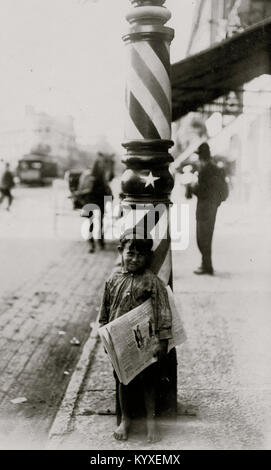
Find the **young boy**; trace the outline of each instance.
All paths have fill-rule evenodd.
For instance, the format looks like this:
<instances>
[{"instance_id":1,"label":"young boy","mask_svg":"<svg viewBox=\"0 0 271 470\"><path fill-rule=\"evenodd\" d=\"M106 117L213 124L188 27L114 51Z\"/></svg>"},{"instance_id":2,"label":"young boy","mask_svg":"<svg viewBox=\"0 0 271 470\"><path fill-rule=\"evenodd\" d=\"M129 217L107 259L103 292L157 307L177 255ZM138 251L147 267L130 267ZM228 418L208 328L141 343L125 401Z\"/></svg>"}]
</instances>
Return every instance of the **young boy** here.
<instances>
[{"instance_id":1,"label":"young boy","mask_svg":"<svg viewBox=\"0 0 271 470\"><path fill-rule=\"evenodd\" d=\"M167 292L164 283L152 272L148 268L153 242L151 238L143 238L145 234L140 234L138 230L126 230L120 239L119 251L122 259L121 270L114 272L106 283L99 319L101 326L128 312L150 298L152 303L155 332L159 340L156 354L158 361L147 368L142 372L126 386L119 382L115 373L117 398L120 408L120 422L114 433L115 438L121 440L127 440L133 410L135 403L132 397L133 390L142 391L146 411L147 423L147 442L156 442L159 437L155 421L155 402L156 388L159 375L164 368L163 363L167 354L168 341L171 337L171 313L169 305Z\"/></svg>"}]
</instances>

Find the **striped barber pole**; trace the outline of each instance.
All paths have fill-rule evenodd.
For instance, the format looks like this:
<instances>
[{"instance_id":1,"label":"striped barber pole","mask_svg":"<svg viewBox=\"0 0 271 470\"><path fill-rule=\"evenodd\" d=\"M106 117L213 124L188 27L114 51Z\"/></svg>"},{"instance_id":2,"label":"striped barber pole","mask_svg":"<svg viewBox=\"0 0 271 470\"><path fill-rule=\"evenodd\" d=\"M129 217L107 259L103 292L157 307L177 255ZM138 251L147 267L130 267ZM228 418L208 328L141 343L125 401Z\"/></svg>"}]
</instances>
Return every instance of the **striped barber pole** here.
<instances>
[{"instance_id":1,"label":"striped barber pole","mask_svg":"<svg viewBox=\"0 0 271 470\"><path fill-rule=\"evenodd\" d=\"M171 90L170 77L169 54L169 45L166 41L160 42L156 40L141 41L127 43L128 55L128 70L126 86L126 102L125 139L131 140L138 139L170 139L171 135Z\"/></svg>"},{"instance_id":2,"label":"striped barber pole","mask_svg":"<svg viewBox=\"0 0 271 470\"><path fill-rule=\"evenodd\" d=\"M126 18L130 25L128 33L123 36L126 47L128 68L127 75L125 101L125 141L122 145L127 150L123 158L126 168L122 176L122 184L124 216L124 223L123 230L139 228L142 235L142 228L145 236L151 236L154 242L151 269L167 284L172 285L172 274L171 251L169 220L170 194L174 183L173 178L169 171L169 164L174 160L167 150L174 144L171 140L171 92L169 47L175 33L171 28L164 26L171 16L169 10L164 7L165 0L130 0L132 7L127 14ZM173 347L167 357L168 382L166 386L162 383L158 386L163 390L158 408L168 416L176 416L177 404L177 372L176 351Z\"/></svg>"},{"instance_id":3,"label":"striped barber pole","mask_svg":"<svg viewBox=\"0 0 271 470\"><path fill-rule=\"evenodd\" d=\"M127 155L124 160L127 168L123 176L122 185L128 206L125 228L146 228L154 240L152 269L166 284L172 283L169 218L169 195L172 188L172 178L168 171L168 164L171 158L167 151L171 143L171 93L170 70L170 43L173 37L173 29L163 26L171 17L169 10L163 6L165 0L130 0L134 7L128 13L126 17L130 25L130 30L123 38L126 44L127 62L127 72L125 102L125 137L126 141L124 145L127 150ZM164 205L162 210L157 210L162 201ZM150 208L145 202L149 202L154 205ZM131 210L135 202L137 207Z\"/></svg>"}]
</instances>

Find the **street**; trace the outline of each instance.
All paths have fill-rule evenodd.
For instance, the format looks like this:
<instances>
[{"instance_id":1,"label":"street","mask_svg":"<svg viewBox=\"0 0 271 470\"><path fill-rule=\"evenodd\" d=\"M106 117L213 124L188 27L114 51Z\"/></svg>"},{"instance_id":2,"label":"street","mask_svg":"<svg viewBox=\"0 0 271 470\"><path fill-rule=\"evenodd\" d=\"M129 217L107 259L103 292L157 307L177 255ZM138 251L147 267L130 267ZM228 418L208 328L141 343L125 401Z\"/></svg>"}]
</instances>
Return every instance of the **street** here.
<instances>
[{"instance_id":1,"label":"street","mask_svg":"<svg viewBox=\"0 0 271 470\"><path fill-rule=\"evenodd\" d=\"M81 221L78 212L71 211L70 202L66 197L65 187L61 191L61 206L56 206L54 188L16 188L14 204L9 213L2 206L0 213L0 256L2 269L0 275L0 331L0 368L1 372L0 387L0 413L1 417L0 448L43 448L51 424L83 347L91 330L90 323L95 320L100 299L97 295L114 262L115 254L110 246L102 255L98 252L90 257L87 247L80 234ZM12 403L11 400L25 398L25 403ZM78 345L69 343L74 337L79 341ZM55 216L60 218L56 223Z\"/></svg>"}]
</instances>

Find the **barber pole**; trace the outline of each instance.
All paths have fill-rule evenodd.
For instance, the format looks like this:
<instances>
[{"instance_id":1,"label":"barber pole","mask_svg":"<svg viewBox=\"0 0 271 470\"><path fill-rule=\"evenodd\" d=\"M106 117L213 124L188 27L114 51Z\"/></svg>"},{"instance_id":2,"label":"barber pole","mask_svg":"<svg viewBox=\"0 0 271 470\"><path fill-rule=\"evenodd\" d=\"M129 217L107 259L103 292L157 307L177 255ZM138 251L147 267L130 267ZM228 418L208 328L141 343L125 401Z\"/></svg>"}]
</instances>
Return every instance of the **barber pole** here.
<instances>
[{"instance_id":1,"label":"barber pole","mask_svg":"<svg viewBox=\"0 0 271 470\"><path fill-rule=\"evenodd\" d=\"M174 36L174 31L165 25L172 15L164 5L165 0L129 0L132 5L126 16L129 26L128 33L123 36L127 54L127 66L125 98L125 140L122 145L126 150L126 154L123 159L126 167L122 177L122 190L125 196L123 203L125 218L124 229L140 227L144 229L146 234L150 233L154 241L152 269L166 284L172 285L172 271L169 210L170 206L170 195L174 182L168 166L174 160L169 153L169 149L173 144L171 137L171 93L170 70L170 44ZM172 415L176 412L177 397L176 362L176 352L174 348L170 353L168 362L170 382L165 400L170 402L168 409Z\"/></svg>"}]
</instances>

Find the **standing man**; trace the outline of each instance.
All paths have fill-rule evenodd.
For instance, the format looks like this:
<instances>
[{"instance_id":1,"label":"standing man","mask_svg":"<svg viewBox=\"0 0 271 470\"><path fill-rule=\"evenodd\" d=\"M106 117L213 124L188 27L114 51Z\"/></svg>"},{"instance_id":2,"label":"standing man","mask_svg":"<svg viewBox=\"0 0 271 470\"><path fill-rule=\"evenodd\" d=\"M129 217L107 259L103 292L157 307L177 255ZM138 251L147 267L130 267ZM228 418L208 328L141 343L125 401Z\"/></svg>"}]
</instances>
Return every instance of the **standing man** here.
<instances>
[{"instance_id":1,"label":"standing man","mask_svg":"<svg viewBox=\"0 0 271 470\"><path fill-rule=\"evenodd\" d=\"M195 194L198 198L196 211L197 233L197 244L202 256L202 261L201 266L193 272L198 275L205 274L214 275L212 260L211 246L217 211L218 208L222 201L226 200L228 193L228 188L226 183L224 170L218 167L212 160L208 143L202 143L199 147L197 152L199 156L199 168L198 183L191 186L191 192Z\"/></svg>"},{"instance_id":2,"label":"standing man","mask_svg":"<svg viewBox=\"0 0 271 470\"><path fill-rule=\"evenodd\" d=\"M92 171L84 172L80 178L79 183L79 187L77 193L81 194L80 201L83 206L81 216L89 218L90 222L89 229L89 253L95 253L95 242L93 234L94 224L93 222L94 218L94 210L89 208L89 204L93 204L99 208L99 237L98 242L101 249L105 249L104 236L104 225L105 203L105 196L112 196L112 191L105 177L105 168L103 165L103 156L101 153L98 158L94 163Z\"/></svg>"},{"instance_id":3,"label":"standing man","mask_svg":"<svg viewBox=\"0 0 271 470\"><path fill-rule=\"evenodd\" d=\"M0 188L1 194L0 198L0 202L1 204L5 197L7 197L8 201L8 203L7 210L9 210L13 200L13 197L11 193L11 189L14 187L14 183L13 174L11 173L9 163L6 163L5 169L1 177L0 184Z\"/></svg>"}]
</instances>

